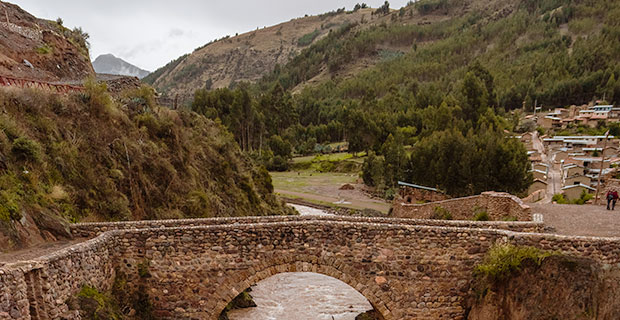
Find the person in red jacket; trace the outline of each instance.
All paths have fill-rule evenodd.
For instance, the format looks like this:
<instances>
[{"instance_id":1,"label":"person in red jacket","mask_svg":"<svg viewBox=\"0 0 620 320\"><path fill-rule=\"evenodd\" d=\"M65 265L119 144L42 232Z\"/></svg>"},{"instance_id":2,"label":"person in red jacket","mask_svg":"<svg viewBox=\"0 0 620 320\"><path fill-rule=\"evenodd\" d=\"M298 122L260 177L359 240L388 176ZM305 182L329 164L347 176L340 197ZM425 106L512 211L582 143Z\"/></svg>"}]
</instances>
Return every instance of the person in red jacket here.
<instances>
[{"instance_id":1,"label":"person in red jacket","mask_svg":"<svg viewBox=\"0 0 620 320\"><path fill-rule=\"evenodd\" d=\"M606 195L607 203L607 210L615 210L615 205L619 197L619 196L618 192L614 189L610 189L607 193ZM610 203L611 205L611 209L610 208Z\"/></svg>"}]
</instances>

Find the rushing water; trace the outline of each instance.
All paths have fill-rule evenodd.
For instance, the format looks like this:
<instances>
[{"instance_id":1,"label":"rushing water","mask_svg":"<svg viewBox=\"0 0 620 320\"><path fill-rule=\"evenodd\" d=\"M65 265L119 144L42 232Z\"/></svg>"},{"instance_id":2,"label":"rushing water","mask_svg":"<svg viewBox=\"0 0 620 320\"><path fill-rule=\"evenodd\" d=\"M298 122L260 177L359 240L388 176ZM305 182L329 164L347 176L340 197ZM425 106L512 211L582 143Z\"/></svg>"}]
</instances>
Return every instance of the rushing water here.
<instances>
[{"instance_id":1,"label":"rushing water","mask_svg":"<svg viewBox=\"0 0 620 320\"><path fill-rule=\"evenodd\" d=\"M301 205L291 204L288 205L294 208L303 216L308 216L312 215L319 216L332 215L320 209L313 208Z\"/></svg>"},{"instance_id":2,"label":"rushing water","mask_svg":"<svg viewBox=\"0 0 620 320\"><path fill-rule=\"evenodd\" d=\"M298 320L354 320L358 314L373 309L365 297L348 285L338 280L324 275L312 273L281 273L266 279L253 286L251 294L258 307L231 311L228 316L232 320L287 320L291 319ZM325 211L304 206L289 204L303 215L331 215Z\"/></svg>"},{"instance_id":3,"label":"rushing water","mask_svg":"<svg viewBox=\"0 0 620 320\"><path fill-rule=\"evenodd\" d=\"M333 320L354 320L360 313L373 309L365 297L348 285L336 279L319 274L311 273L280 273L264 280L253 286L251 294L258 307L231 311L228 315L231 320Z\"/></svg>"}]
</instances>

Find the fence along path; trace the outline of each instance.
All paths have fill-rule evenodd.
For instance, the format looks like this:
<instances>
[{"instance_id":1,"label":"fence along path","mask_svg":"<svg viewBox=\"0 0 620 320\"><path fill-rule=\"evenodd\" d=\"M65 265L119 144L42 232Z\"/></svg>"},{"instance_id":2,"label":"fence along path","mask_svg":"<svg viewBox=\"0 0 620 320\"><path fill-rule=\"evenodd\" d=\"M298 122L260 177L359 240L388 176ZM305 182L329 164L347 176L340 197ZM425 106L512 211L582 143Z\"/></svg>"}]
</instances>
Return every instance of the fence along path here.
<instances>
[{"instance_id":1,"label":"fence along path","mask_svg":"<svg viewBox=\"0 0 620 320\"><path fill-rule=\"evenodd\" d=\"M32 88L46 90L59 93L66 94L73 92L82 92L84 89L84 87L72 85L64 84L57 84L43 81L28 79L24 79L7 76L0 75L0 86L10 87L25 88Z\"/></svg>"}]
</instances>

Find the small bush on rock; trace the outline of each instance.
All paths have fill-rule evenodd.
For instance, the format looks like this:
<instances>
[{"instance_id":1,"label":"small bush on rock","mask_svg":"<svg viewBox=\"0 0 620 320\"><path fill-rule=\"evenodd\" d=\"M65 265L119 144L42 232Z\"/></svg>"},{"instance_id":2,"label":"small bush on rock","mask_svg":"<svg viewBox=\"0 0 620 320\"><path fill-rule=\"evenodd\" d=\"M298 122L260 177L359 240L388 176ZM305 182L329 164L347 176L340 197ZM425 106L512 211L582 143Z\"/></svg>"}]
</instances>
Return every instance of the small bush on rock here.
<instances>
[{"instance_id":1,"label":"small bush on rock","mask_svg":"<svg viewBox=\"0 0 620 320\"><path fill-rule=\"evenodd\" d=\"M492 281L497 281L506 279L512 272L520 270L522 263L526 260L530 260L534 262L539 266L545 258L554 255L550 252L546 252L534 247L521 247L508 244L494 246L488 253L482 263L475 267L475 275L482 276Z\"/></svg>"}]
</instances>

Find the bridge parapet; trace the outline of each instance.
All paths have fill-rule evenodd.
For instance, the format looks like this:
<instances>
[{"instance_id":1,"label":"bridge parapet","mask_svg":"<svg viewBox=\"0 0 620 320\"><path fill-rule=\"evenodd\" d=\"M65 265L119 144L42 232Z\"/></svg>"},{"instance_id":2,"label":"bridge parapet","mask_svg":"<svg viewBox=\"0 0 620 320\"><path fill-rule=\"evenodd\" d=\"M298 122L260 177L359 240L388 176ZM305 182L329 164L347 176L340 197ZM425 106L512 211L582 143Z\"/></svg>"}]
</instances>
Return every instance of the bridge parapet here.
<instances>
[{"instance_id":1,"label":"bridge parapet","mask_svg":"<svg viewBox=\"0 0 620 320\"><path fill-rule=\"evenodd\" d=\"M509 230L519 232L544 232L545 226L543 222L525 221L473 221L414 219L396 218L359 217L349 216L270 216L266 217L237 217L167 220L136 221L118 222L80 223L71 225L71 231L74 236L81 237L91 238L107 231L115 230L157 228L233 224L246 224L280 222L317 221L330 221L358 223L373 223L434 226L456 227Z\"/></svg>"}]
</instances>

